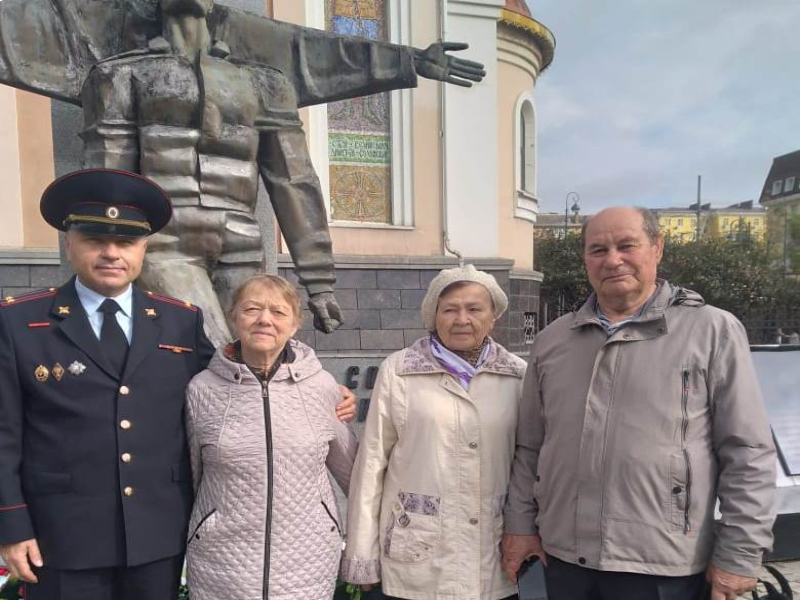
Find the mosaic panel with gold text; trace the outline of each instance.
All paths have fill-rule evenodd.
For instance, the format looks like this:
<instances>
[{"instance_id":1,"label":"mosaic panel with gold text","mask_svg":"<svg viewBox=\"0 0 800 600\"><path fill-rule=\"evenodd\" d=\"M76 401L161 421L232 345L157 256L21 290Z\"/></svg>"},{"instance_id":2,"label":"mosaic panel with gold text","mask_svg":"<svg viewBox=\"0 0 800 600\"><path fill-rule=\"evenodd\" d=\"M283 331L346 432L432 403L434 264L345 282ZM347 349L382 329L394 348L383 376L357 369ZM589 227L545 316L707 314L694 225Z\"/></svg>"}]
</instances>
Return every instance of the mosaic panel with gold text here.
<instances>
[{"instance_id":1,"label":"mosaic panel with gold text","mask_svg":"<svg viewBox=\"0 0 800 600\"><path fill-rule=\"evenodd\" d=\"M328 104L328 124L331 211L333 220L391 223L391 196L392 184L391 161L391 129L389 93L367 96ZM326 0L326 26L329 31L388 42L386 11L388 0Z\"/></svg>"}]
</instances>

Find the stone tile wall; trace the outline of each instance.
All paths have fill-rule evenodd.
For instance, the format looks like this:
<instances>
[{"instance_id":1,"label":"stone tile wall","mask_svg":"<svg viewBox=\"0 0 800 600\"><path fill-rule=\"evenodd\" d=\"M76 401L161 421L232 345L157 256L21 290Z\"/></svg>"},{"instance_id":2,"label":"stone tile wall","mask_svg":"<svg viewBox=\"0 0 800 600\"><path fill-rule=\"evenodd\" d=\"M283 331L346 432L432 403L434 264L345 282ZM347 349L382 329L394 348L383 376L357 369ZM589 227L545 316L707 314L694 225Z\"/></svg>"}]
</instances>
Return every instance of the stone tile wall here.
<instances>
[{"instance_id":1,"label":"stone tile wall","mask_svg":"<svg viewBox=\"0 0 800 600\"><path fill-rule=\"evenodd\" d=\"M346 321L340 329L328 335L314 331L310 310L303 310L303 325L296 337L319 351L327 353L370 353L385 354L406 347L427 333L423 325L420 308L429 283L441 269L455 266L444 261L429 268L392 268L392 263L371 268L337 268L336 296ZM495 269L490 270L509 297L509 309L497 323L493 334L496 340L513 352L525 355L528 347L524 341L524 312L538 312L539 292L539 281L514 277L510 269ZM5 257L0 253L0 297L20 295L38 289L61 285L70 275L58 262L57 252ZM297 279L291 267L284 262L277 272L297 285ZM307 297L301 287L300 291L304 307Z\"/></svg>"},{"instance_id":2,"label":"stone tile wall","mask_svg":"<svg viewBox=\"0 0 800 600\"><path fill-rule=\"evenodd\" d=\"M456 264L443 261L438 265L397 268L387 260L388 264L357 268L348 265L337 269L336 295L346 323L333 334L323 334L314 330L311 313L305 309L302 327L296 337L322 353L358 353L373 352L386 354L404 348L426 334L420 312L420 307L430 281L444 268L450 268ZM510 272L511 261L505 261L507 265L495 265L489 270L510 298L509 310L496 324L493 336L502 344L514 352L523 354L527 352L523 328L525 312L538 312L539 282L534 280L514 278ZM278 270L279 274L298 285L293 270L284 260ZM300 288L303 304L308 300L304 291Z\"/></svg>"},{"instance_id":3,"label":"stone tile wall","mask_svg":"<svg viewBox=\"0 0 800 600\"><path fill-rule=\"evenodd\" d=\"M0 251L0 298L11 296L16 296L40 289L61 285L69 275L62 268L59 261L58 251L26 251L4 252Z\"/></svg>"}]
</instances>

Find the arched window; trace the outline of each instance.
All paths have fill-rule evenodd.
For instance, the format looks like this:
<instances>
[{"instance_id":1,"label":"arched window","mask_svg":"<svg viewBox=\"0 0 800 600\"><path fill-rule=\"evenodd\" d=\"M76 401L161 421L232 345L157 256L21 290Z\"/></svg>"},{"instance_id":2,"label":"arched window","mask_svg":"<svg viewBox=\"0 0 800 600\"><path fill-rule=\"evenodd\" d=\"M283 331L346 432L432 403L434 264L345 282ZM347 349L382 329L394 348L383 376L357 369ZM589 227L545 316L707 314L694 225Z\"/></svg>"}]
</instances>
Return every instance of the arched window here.
<instances>
[{"instance_id":1,"label":"arched window","mask_svg":"<svg viewBox=\"0 0 800 600\"><path fill-rule=\"evenodd\" d=\"M538 211L537 188L537 174L536 121L534 104L532 94L527 91L520 95L517 101L515 111L515 177L516 197L515 216L535 222Z\"/></svg>"}]
</instances>

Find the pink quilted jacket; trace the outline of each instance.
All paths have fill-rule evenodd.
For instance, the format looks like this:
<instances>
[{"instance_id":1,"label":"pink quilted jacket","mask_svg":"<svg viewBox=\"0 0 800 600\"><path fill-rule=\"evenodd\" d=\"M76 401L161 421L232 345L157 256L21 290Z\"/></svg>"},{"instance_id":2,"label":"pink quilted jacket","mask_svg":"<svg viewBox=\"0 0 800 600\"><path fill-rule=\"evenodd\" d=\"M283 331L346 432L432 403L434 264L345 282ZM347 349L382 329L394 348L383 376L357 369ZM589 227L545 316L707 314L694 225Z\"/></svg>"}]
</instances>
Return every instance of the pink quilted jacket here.
<instances>
[{"instance_id":1,"label":"pink quilted jacket","mask_svg":"<svg viewBox=\"0 0 800 600\"><path fill-rule=\"evenodd\" d=\"M264 390L256 377L244 365L231 361L218 349L207 369L194 378L187 389L186 421L196 495L187 544L188 579L192 600L331 600L342 549L340 517L328 474L329 470L346 494L358 443L348 427L337 419L334 409L341 396L333 377L323 369L311 348L292 339L295 362L282 365ZM272 469L268 459L271 438Z\"/></svg>"}]
</instances>

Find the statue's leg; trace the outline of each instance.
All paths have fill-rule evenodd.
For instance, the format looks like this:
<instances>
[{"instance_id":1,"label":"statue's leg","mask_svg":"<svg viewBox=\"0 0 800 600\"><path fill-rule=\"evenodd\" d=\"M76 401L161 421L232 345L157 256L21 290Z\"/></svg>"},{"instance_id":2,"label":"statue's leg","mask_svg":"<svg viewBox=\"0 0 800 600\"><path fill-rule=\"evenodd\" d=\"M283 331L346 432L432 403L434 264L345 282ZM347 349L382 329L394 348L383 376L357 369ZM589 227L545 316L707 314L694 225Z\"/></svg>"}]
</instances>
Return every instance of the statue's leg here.
<instances>
[{"instance_id":1,"label":"statue's leg","mask_svg":"<svg viewBox=\"0 0 800 600\"><path fill-rule=\"evenodd\" d=\"M149 238L147 257L140 279L142 288L192 302L204 311L206 334L216 346L226 344L231 338L226 318L215 292L207 266L218 257L221 251L224 227L225 211L190 206L174 208L172 220L163 230Z\"/></svg>"},{"instance_id":2,"label":"statue's leg","mask_svg":"<svg viewBox=\"0 0 800 600\"><path fill-rule=\"evenodd\" d=\"M227 311L230 307L233 294L237 287L249 278L255 275L264 273L266 268L262 234L258 223L253 214L236 211L224 211L226 215L222 243L222 251L214 271L213 280L215 289L221 305Z\"/></svg>"}]
</instances>

